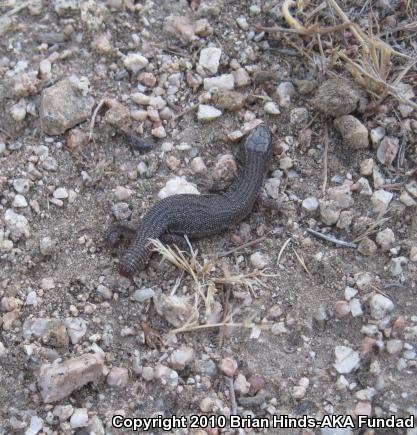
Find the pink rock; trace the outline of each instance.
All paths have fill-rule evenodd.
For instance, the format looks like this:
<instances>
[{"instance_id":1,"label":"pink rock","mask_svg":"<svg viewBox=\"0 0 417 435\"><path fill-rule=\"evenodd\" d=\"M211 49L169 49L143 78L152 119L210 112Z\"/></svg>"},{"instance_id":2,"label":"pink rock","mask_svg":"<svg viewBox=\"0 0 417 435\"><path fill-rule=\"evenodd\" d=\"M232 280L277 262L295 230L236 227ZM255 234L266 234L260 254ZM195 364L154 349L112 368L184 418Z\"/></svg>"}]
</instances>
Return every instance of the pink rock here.
<instances>
[{"instance_id":1,"label":"pink rock","mask_svg":"<svg viewBox=\"0 0 417 435\"><path fill-rule=\"evenodd\" d=\"M224 374L227 376L232 377L234 376L237 369L237 362L232 358L228 357L221 359L219 366L219 370Z\"/></svg>"}]
</instances>

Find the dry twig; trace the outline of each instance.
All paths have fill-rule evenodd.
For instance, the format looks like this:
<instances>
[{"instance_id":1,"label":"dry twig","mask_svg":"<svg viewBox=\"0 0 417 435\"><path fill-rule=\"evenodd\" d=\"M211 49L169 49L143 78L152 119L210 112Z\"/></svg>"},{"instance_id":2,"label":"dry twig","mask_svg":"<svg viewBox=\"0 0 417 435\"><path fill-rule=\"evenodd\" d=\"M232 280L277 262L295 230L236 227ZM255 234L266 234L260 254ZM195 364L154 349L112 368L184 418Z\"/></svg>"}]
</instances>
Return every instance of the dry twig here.
<instances>
[{"instance_id":1,"label":"dry twig","mask_svg":"<svg viewBox=\"0 0 417 435\"><path fill-rule=\"evenodd\" d=\"M337 239L333 236L327 235L319 232L309 228L306 231L310 234L321 239L325 240L330 242L344 247L353 248L357 248L356 244Z\"/></svg>"}]
</instances>

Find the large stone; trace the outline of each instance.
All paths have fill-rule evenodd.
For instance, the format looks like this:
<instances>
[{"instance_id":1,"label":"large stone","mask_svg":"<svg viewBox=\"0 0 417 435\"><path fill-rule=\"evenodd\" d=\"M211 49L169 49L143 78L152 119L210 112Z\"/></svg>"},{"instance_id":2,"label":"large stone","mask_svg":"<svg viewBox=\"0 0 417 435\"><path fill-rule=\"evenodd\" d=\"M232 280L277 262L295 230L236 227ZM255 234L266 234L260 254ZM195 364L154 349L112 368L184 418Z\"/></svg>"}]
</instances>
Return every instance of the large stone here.
<instances>
[{"instance_id":1,"label":"large stone","mask_svg":"<svg viewBox=\"0 0 417 435\"><path fill-rule=\"evenodd\" d=\"M217 73L219 65L221 54L222 52L220 48L214 47L209 47L201 50L200 55L199 62L199 66L206 72L213 75Z\"/></svg>"},{"instance_id":2,"label":"large stone","mask_svg":"<svg viewBox=\"0 0 417 435\"><path fill-rule=\"evenodd\" d=\"M90 96L84 95L82 91L70 79L65 79L46 89L42 93L40 107L40 117L42 130L49 135L58 135L63 133L67 130L84 121L90 117L94 103L94 99Z\"/></svg>"},{"instance_id":3,"label":"large stone","mask_svg":"<svg viewBox=\"0 0 417 435\"><path fill-rule=\"evenodd\" d=\"M75 390L85 385L90 382L95 382L99 380L103 373L103 359L97 354L84 354L82 356L70 359L62 363L45 364L41 366L38 382L42 398L44 403L50 403L58 401L70 395Z\"/></svg>"},{"instance_id":4,"label":"large stone","mask_svg":"<svg viewBox=\"0 0 417 435\"><path fill-rule=\"evenodd\" d=\"M345 115L340 117L339 117L334 120L334 125L341 135L343 139L345 144L349 147L355 149L364 149L369 147L368 131L366 127L357 119L351 115Z\"/></svg>"}]
</instances>

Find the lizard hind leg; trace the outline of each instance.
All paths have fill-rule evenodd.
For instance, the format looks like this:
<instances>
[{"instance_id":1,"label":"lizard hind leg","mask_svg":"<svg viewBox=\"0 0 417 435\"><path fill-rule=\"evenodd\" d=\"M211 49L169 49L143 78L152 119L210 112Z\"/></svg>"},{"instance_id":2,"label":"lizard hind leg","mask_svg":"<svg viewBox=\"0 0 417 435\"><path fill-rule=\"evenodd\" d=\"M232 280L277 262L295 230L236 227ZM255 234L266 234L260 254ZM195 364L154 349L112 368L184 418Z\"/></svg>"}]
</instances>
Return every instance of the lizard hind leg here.
<instances>
[{"instance_id":1,"label":"lizard hind leg","mask_svg":"<svg viewBox=\"0 0 417 435\"><path fill-rule=\"evenodd\" d=\"M136 237L137 233L137 229L132 223L128 222L119 222L112 225L110 229L107 233L105 237L105 241L107 245L113 247L120 243L121 239L125 239L131 241Z\"/></svg>"},{"instance_id":2,"label":"lizard hind leg","mask_svg":"<svg viewBox=\"0 0 417 435\"><path fill-rule=\"evenodd\" d=\"M179 249L183 251L190 252L190 248L188 244L186 239L181 235L172 233L165 233L159 237L160 241L165 244L172 245L176 245Z\"/></svg>"}]
</instances>

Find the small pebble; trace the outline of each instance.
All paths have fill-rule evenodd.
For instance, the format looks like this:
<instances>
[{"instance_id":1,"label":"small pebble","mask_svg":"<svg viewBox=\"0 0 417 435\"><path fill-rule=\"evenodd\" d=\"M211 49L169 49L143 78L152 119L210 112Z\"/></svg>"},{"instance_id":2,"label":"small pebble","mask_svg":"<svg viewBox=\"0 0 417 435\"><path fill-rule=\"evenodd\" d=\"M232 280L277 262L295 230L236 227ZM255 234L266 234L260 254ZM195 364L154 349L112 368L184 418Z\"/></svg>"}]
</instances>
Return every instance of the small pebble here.
<instances>
[{"instance_id":1,"label":"small pebble","mask_svg":"<svg viewBox=\"0 0 417 435\"><path fill-rule=\"evenodd\" d=\"M253 253L250 257L250 261L253 267L257 269L263 269L269 264L269 260L266 255L258 251L258 252Z\"/></svg>"},{"instance_id":2,"label":"small pebble","mask_svg":"<svg viewBox=\"0 0 417 435\"><path fill-rule=\"evenodd\" d=\"M75 429L85 427L88 425L88 420L89 420L87 408L75 408L72 415L70 419L70 425L72 429Z\"/></svg>"},{"instance_id":3,"label":"small pebble","mask_svg":"<svg viewBox=\"0 0 417 435\"><path fill-rule=\"evenodd\" d=\"M224 374L229 377L233 378L235 373L237 369L237 363L233 358L227 357L221 360L219 364L219 370Z\"/></svg>"}]
</instances>

